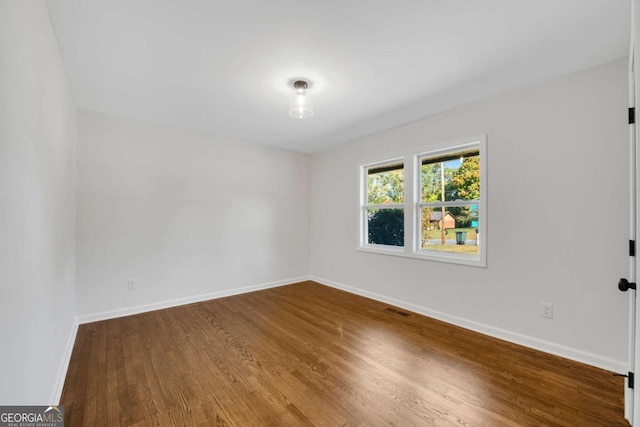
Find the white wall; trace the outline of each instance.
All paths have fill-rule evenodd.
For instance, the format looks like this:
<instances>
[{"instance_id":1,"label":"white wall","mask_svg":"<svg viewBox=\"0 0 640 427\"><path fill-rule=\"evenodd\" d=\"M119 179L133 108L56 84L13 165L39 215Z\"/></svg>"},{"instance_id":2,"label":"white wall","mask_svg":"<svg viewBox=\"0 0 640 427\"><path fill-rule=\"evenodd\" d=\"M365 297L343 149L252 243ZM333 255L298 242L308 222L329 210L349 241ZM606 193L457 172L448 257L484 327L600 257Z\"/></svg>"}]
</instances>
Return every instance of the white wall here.
<instances>
[{"instance_id":1,"label":"white wall","mask_svg":"<svg viewBox=\"0 0 640 427\"><path fill-rule=\"evenodd\" d=\"M267 147L226 140L176 128L80 110L78 114L78 207L77 248L78 313L84 321L237 292L244 288L290 282L308 275L309 267L309 204L308 155ZM137 290L128 292L126 285L128 279L136 279Z\"/></svg>"},{"instance_id":2,"label":"white wall","mask_svg":"<svg viewBox=\"0 0 640 427\"><path fill-rule=\"evenodd\" d=\"M627 95L626 60L621 60L590 70L459 108L404 126L379 133L313 156L311 164L311 274L323 282L396 303L477 330L621 372L626 369L627 295L616 290L617 279L627 275L628 188L626 103ZM488 257L486 269L360 252L356 251L358 215L358 166L366 162L389 159L403 153L426 151L436 143L488 134ZM540 318L539 302L554 303L555 319Z\"/></svg>"},{"instance_id":3,"label":"white wall","mask_svg":"<svg viewBox=\"0 0 640 427\"><path fill-rule=\"evenodd\" d=\"M0 405L15 404L43 404L57 403L70 349L68 345L75 332L75 151L76 110L68 89L64 68L44 1L22 1L0 0L0 350Z\"/></svg>"}]
</instances>

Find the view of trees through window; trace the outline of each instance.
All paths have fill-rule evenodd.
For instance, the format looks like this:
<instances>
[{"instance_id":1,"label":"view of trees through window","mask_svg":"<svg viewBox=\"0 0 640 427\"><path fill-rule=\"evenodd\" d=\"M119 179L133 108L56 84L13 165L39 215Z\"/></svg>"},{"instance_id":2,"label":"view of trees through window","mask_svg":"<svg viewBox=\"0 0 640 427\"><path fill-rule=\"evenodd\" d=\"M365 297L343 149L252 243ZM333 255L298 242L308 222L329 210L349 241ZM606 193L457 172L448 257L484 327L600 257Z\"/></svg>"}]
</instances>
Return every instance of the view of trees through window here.
<instances>
[{"instance_id":1,"label":"view of trees through window","mask_svg":"<svg viewBox=\"0 0 640 427\"><path fill-rule=\"evenodd\" d=\"M367 221L367 243L372 244L395 246L404 246L404 165L400 163L368 168L367 173L367 205L366 209Z\"/></svg>"},{"instance_id":2,"label":"view of trees through window","mask_svg":"<svg viewBox=\"0 0 640 427\"><path fill-rule=\"evenodd\" d=\"M480 159L478 150L465 152L455 153L439 157L426 158L422 160L421 177L421 249L461 253L478 254L480 225L479 220L480 179Z\"/></svg>"},{"instance_id":3,"label":"view of trees through window","mask_svg":"<svg viewBox=\"0 0 640 427\"><path fill-rule=\"evenodd\" d=\"M461 142L429 152L362 166L363 204L361 211L361 248L376 251L390 251L400 255L469 265L486 266L486 253L482 248L486 248L486 210L482 177L486 144L484 138L470 138L465 142ZM408 183L410 193L406 193L405 183ZM406 213L412 219L405 223ZM405 246L405 235L411 240ZM406 248L400 250L391 247Z\"/></svg>"}]
</instances>

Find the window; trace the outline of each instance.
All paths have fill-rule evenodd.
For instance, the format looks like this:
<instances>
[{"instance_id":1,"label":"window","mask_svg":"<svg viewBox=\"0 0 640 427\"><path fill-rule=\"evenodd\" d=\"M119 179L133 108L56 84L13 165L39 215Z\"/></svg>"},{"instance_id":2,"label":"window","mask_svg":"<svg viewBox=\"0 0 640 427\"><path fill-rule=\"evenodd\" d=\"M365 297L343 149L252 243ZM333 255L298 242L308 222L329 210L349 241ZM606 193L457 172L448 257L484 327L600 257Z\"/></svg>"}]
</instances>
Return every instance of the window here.
<instances>
[{"instance_id":1,"label":"window","mask_svg":"<svg viewBox=\"0 0 640 427\"><path fill-rule=\"evenodd\" d=\"M418 156L419 178L420 199L417 205L417 217L419 221L416 227L417 253L429 256L452 256L463 260L480 261L482 228L480 221L485 219L481 217L481 167L480 142L476 142L431 152Z\"/></svg>"},{"instance_id":2,"label":"window","mask_svg":"<svg viewBox=\"0 0 640 427\"><path fill-rule=\"evenodd\" d=\"M365 190L365 200L363 214L365 245L380 245L390 247L404 247L404 166L402 162L394 161L381 164L371 165L364 168L366 189Z\"/></svg>"},{"instance_id":3,"label":"window","mask_svg":"<svg viewBox=\"0 0 640 427\"><path fill-rule=\"evenodd\" d=\"M486 266L486 207L484 201L486 190L485 176L486 172L486 138L481 137L447 145L442 148L424 153L410 155L397 159L361 166L361 189L359 249L365 251L477 266ZM416 177L405 182L405 176Z\"/></svg>"}]
</instances>

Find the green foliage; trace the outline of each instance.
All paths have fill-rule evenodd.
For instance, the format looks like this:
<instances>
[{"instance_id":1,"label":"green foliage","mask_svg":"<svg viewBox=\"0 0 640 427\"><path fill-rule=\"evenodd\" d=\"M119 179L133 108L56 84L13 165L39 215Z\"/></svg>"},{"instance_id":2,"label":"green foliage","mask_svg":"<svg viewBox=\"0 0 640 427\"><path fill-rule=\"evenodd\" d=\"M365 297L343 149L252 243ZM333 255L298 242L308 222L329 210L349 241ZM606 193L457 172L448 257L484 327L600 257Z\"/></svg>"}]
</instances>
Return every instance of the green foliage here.
<instances>
[{"instance_id":1,"label":"green foliage","mask_svg":"<svg viewBox=\"0 0 640 427\"><path fill-rule=\"evenodd\" d=\"M480 198L480 163L479 155L465 157L460 164L456 160L426 164L421 166L422 190L422 202L437 202L442 200L442 175L444 175L444 193L446 201L461 200L472 200ZM404 169L367 174L367 204L372 205L400 204L404 203ZM400 246L404 245L404 216L402 210L390 209L382 209L370 214L369 221L369 242L380 244ZM448 207L448 211L455 216L457 227L470 227L472 222L478 219L478 211L466 206L461 207ZM430 209L426 209L422 218L423 240L433 225L430 221Z\"/></svg>"},{"instance_id":2,"label":"green foliage","mask_svg":"<svg viewBox=\"0 0 640 427\"><path fill-rule=\"evenodd\" d=\"M441 163L434 163L422 165L422 202L436 202L442 200L442 192L441 169L444 165L445 201L462 200L472 200L480 198L480 160L478 155L464 158L459 167L451 167L449 162ZM448 207L448 211L455 216L457 225L463 227L470 227L472 221L478 219L478 211L466 207ZM428 215L422 215L423 236L430 226Z\"/></svg>"},{"instance_id":3,"label":"green foliage","mask_svg":"<svg viewBox=\"0 0 640 427\"><path fill-rule=\"evenodd\" d=\"M429 232L432 230L433 226L431 223L432 214L433 210L432 208L426 208L422 210L421 220L422 234L422 241L421 243L423 247L426 241L430 236Z\"/></svg>"},{"instance_id":4,"label":"green foliage","mask_svg":"<svg viewBox=\"0 0 640 427\"><path fill-rule=\"evenodd\" d=\"M480 162L479 156L465 158L465 159L452 175L451 181L448 183L446 191L451 200L472 200L480 198ZM471 227L471 221L478 219L478 211L470 209L469 205L462 207L452 207L448 209L456 218L456 225L462 227Z\"/></svg>"},{"instance_id":5,"label":"green foliage","mask_svg":"<svg viewBox=\"0 0 640 427\"><path fill-rule=\"evenodd\" d=\"M370 214L368 225L368 239L369 243L396 246L404 246L404 211L401 209L381 209Z\"/></svg>"},{"instance_id":6,"label":"green foliage","mask_svg":"<svg viewBox=\"0 0 640 427\"><path fill-rule=\"evenodd\" d=\"M446 191L452 194L452 200L458 199L469 200L480 198L480 160L479 156L465 158L460 167L453 173L451 181L447 183L448 187Z\"/></svg>"},{"instance_id":7,"label":"green foliage","mask_svg":"<svg viewBox=\"0 0 640 427\"><path fill-rule=\"evenodd\" d=\"M479 185L480 173L480 169L479 156L466 157L462 162L459 167L451 167L451 162L423 164L421 169L422 177L422 202L434 202L442 200L442 184L441 177L442 173L441 169L444 165L445 201L459 200L457 199L470 200L480 197L480 189Z\"/></svg>"},{"instance_id":8,"label":"green foliage","mask_svg":"<svg viewBox=\"0 0 640 427\"><path fill-rule=\"evenodd\" d=\"M422 202L433 202L441 200L441 163L434 163L422 165ZM445 168L445 181L447 172L451 173L450 169Z\"/></svg>"},{"instance_id":9,"label":"green foliage","mask_svg":"<svg viewBox=\"0 0 640 427\"><path fill-rule=\"evenodd\" d=\"M367 175L368 204L376 205L389 204L402 204L404 201L403 193L404 187L404 170L394 170Z\"/></svg>"}]
</instances>

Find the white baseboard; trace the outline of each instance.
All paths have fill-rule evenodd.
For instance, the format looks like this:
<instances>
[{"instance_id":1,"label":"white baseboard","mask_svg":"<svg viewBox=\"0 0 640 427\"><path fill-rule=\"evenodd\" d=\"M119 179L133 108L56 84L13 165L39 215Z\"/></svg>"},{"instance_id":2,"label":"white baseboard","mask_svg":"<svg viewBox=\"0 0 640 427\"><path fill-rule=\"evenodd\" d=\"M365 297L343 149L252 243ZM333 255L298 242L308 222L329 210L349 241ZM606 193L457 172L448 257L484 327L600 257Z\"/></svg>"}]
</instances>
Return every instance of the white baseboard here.
<instances>
[{"instance_id":1,"label":"white baseboard","mask_svg":"<svg viewBox=\"0 0 640 427\"><path fill-rule=\"evenodd\" d=\"M626 363L569 347L536 338L451 315L371 292L315 276L310 276L309 280L328 286L402 308L420 314L486 335L506 341L579 362L617 373L626 373L627 369Z\"/></svg>"},{"instance_id":2,"label":"white baseboard","mask_svg":"<svg viewBox=\"0 0 640 427\"><path fill-rule=\"evenodd\" d=\"M61 362L56 379L56 383L49 402L51 404L58 405L60 401L72 353L79 325L77 316L73 321L68 339L66 345L62 361Z\"/></svg>"},{"instance_id":3,"label":"white baseboard","mask_svg":"<svg viewBox=\"0 0 640 427\"><path fill-rule=\"evenodd\" d=\"M82 324L111 319L153 311L177 306L199 302L251 292L261 290L282 286L309 280L309 276L303 276L292 278L256 285L193 296L170 300L148 304L126 308L84 315L78 317L78 323Z\"/></svg>"}]
</instances>

